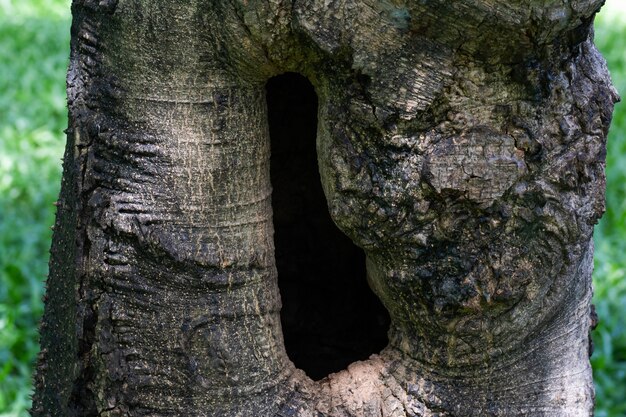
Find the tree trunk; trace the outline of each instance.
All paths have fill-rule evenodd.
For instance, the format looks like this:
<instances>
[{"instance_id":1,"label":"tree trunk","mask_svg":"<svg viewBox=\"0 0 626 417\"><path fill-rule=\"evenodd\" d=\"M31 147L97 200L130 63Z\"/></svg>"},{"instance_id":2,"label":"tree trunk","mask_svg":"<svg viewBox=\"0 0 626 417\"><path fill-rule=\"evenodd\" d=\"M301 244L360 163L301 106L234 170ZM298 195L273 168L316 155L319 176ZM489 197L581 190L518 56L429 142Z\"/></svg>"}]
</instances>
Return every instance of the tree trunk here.
<instances>
[{"instance_id":1,"label":"tree trunk","mask_svg":"<svg viewBox=\"0 0 626 417\"><path fill-rule=\"evenodd\" d=\"M416 2L355 0L221 1L74 0L70 67L68 74L69 126L62 187L55 228L32 416L365 416L591 416L593 399L589 343L593 226L603 212L605 139L616 96L603 61L592 43L592 22L602 0L538 1L437 0ZM389 345L379 353L315 382L289 360L284 348L274 251L270 172L270 144L265 88L269 78L285 72L299 72L312 82L318 97L317 154L322 185L334 223L366 253L367 281L390 314Z\"/></svg>"}]
</instances>

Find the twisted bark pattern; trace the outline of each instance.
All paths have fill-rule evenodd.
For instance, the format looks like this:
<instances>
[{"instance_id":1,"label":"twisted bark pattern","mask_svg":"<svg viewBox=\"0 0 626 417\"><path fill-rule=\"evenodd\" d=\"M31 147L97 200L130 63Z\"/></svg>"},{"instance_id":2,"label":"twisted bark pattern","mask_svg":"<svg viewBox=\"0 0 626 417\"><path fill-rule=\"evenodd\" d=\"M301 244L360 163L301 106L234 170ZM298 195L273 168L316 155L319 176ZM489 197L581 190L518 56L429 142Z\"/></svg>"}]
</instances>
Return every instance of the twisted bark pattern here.
<instances>
[{"instance_id":1,"label":"twisted bark pattern","mask_svg":"<svg viewBox=\"0 0 626 417\"><path fill-rule=\"evenodd\" d=\"M75 0L73 5L72 50L68 79L69 127L61 195L53 245L32 416L367 416L583 416L592 414L593 390L588 359L593 226L603 212L605 138L616 96L603 60L592 44L592 21L600 0L485 0L401 2L364 0L218 1ZM388 348L316 383L291 364L283 347L274 259L265 81L285 71L296 71L310 78L319 96L318 157L323 186L333 220L367 255L368 282L393 317Z\"/></svg>"}]
</instances>

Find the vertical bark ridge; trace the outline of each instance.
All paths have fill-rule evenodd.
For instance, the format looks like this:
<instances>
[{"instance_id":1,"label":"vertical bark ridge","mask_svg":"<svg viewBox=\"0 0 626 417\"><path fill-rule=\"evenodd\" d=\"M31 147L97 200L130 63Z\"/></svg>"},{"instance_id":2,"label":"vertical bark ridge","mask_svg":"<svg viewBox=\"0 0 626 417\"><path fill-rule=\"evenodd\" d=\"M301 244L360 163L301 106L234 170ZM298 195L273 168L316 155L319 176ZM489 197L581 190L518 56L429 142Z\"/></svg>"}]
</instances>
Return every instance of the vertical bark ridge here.
<instances>
[{"instance_id":1,"label":"vertical bark ridge","mask_svg":"<svg viewBox=\"0 0 626 417\"><path fill-rule=\"evenodd\" d=\"M545 13L559 20L557 29L547 20L533 21L532 13L513 23L507 9L494 10L478 1L449 4L450 13L441 14L444 24L411 54L404 38L420 39L425 31L412 32L413 27L434 17L425 11L432 5L398 5L394 8L367 3L336 3L326 9L321 1L296 3L300 27L328 57L342 56L341 42L350 46L349 68L339 66L325 74L330 80L320 109L319 154L323 184L334 220L368 255L368 280L393 317L389 349L381 354L384 366L369 382L384 387L378 377L393 368L393 349L405 355L395 375L402 384L412 384L409 405L396 415L590 415L594 402L587 352L590 305L592 227L602 213L604 140L615 96L603 62L588 37L593 4L577 5L575 16L558 13L559 4L549 4ZM342 396L345 377L349 371L329 379L343 405L327 415L363 415L361 398ZM515 35L502 37L503 32L527 24L529 48ZM374 415L384 388L370 395L368 415ZM473 19L486 20L465 31L467 42L459 44L458 28L472 23ZM503 26L488 26L489 13L508 15ZM472 16L454 22L445 20L467 7ZM352 15L360 24L342 25ZM378 38L370 36L375 25L382 33ZM422 95L411 93L407 86L414 86Z\"/></svg>"},{"instance_id":2,"label":"vertical bark ridge","mask_svg":"<svg viewBox=\"0 0 626 417\"><path fill-rule=\"evenodd\" d=\"M113 15L87 3L75 2L74 11L77 24L77 49L90 52L73 55L72 65L85 65L94 72L76 77L91 88L78 89L87 103L71 114L71 123L86 133L76 151L83 159L75 163L83 173L76 213L84 233L77 242L86 249L77 256L81 262L77 301L81 329L76 336L65 331L67 340L78 340L81 347L74 360L81 365L61 383L76 387L74 396L55 405L35 406L34 412L68 415L196 415L220 415L226 407L247 409L253 401L258 411L275 406L276 387L293 370L284 352L279 316L280 305L273 254L269 173L269 145L263 84L240 84L228 74L217 37L191 30L200 21L216 22L220 10L199 10L198 4L156 8L138 3L121 3ZM171 35L158 50L153 36L163 29ZM192 48L177 48L179 40L186 39ZM74 322L71 313L65 323Z\"/></svg>"},{"instance_id":3,"label":"vertical bark ridge","mask_svg":"<svg viewBox=\"0 0 626 417\"><path fill-rule=\"evenodd\" d=\"M136 99L117 104L127 118L141 126L141 132L116 128L116 139L103 137L95 146L94 158L101 174L90 200L94 210L93 241L90 262L93 273L107 290L99 301L98 334L98 373L103 378L97 385L100 408L106 407L111 415L124 411L131 404L139 411L169 415L192 414L200 409L209 415L219 412L224 402L246 402L246 398L254 398L284 379L286 366L278 315L280 304L273 258L268 161L269 155L263 91L218 86L199 103L178 99L160 101ZM124 157L150 165L141 172L154 171L150 181L145 181L133 170L116 179L120 161L109 156L122 154L117 144L133 143L134 134L154 138L153 155L148 151L126 150ZM128 178L139 178L138 183L126 184ZM127 85L120 74L120 83Z\"/></svg>"}]
</instances>

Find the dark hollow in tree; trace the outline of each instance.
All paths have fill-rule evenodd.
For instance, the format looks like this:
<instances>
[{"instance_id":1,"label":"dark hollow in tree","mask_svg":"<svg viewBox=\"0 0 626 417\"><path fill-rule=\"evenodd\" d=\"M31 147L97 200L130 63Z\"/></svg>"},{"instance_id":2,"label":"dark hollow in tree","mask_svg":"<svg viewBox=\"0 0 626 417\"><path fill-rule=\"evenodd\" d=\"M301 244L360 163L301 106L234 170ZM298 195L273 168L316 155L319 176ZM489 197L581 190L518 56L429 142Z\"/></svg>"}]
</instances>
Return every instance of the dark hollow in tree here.
<instances>
[{"instance_id":1,"label":"dark hollow in tree","mask_svg":"<svg viewBox=\"0 0 626 417\"><path fill-rule=\"evenodd\" d=\"M366 359L372 354L380 352L388 343L387 336L390 316L367 285L364 252L350 241L332 222L320 180L316 148L317 112L317 97L312 86L305 77L295 73L287 73L270 79L267 85L268 118L271 144L270 172L272 187L272 204L274 231L275 256L282 302L281 321L287 354L297 367L305 371L312 379L317 380L346 368L352 362Z\"/></svg>"}]
</instances>

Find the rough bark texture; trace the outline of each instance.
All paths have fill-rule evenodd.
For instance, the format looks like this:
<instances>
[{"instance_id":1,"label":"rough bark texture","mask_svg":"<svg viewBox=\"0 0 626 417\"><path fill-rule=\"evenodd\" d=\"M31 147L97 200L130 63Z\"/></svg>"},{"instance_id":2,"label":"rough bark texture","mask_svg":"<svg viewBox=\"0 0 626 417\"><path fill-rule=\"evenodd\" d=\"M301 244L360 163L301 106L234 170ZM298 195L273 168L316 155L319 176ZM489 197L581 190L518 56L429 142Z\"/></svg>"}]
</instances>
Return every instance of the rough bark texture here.
<instances>
[{"instance_id":1,"label":"rough bark texture","mask_svg":"<svg viewBox=\"0 0 626 417\"><path fill-rule=\"evenodd\" d=\"M593 227L603 211L605 137L616 97L603 61L592 43L592 22L601 0L324 1L74 0L71 61L68 76L70 122L42 333L32 416L333 416L589 416L593 409L593 389L588 359ZM315 383L290 363L283 345L274 251L265 84L270 77L288 71L302 73L313 83L319 98L317 148L322 183L333 220L367 255L367 281L391 314L390 344L382 352Z\"/></svg>"}]
</instances>

